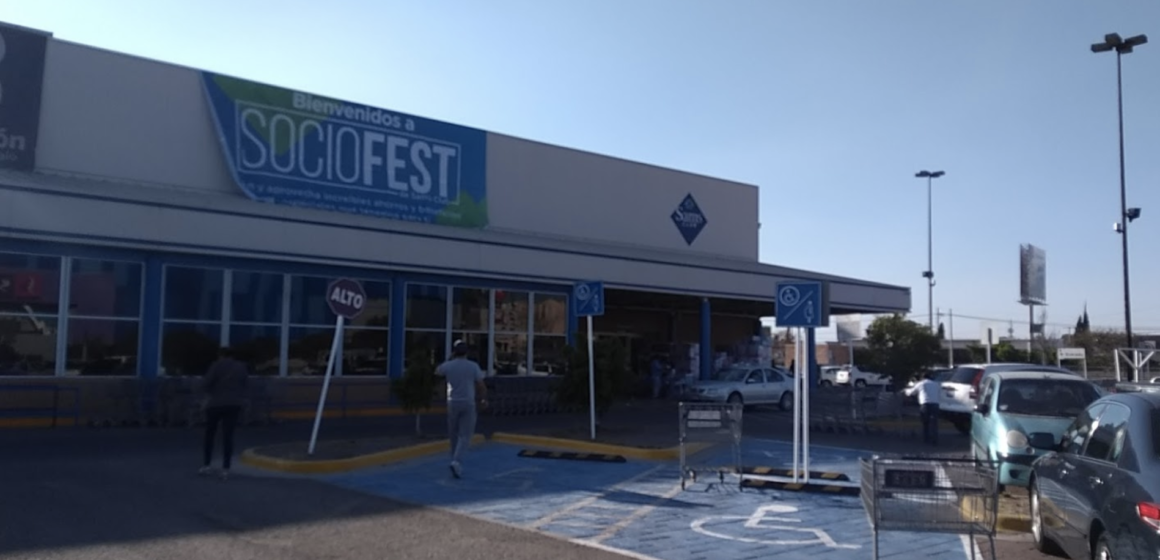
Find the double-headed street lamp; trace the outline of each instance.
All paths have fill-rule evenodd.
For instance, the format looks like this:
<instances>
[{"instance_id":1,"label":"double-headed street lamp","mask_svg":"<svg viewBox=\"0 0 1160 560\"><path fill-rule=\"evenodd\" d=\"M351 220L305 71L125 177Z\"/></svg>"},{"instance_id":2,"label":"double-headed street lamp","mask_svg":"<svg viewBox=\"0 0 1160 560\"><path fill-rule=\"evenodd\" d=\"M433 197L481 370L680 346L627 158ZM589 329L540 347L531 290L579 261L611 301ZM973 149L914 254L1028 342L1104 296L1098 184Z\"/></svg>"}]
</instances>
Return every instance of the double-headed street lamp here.
<instances>
[{"instance_id":1,"label":"double-headed street lamp","mask_svg":"<svg viewBox=\"0 0 1160 560\"><path fill-rule=\"evenodd\" d=\"M1114 230L1121 235L1122 245L1122 265L1123 271L1125 328L1128 349L1134 347L1131 316L1128 236L1128 224L1140 216L1140 208L1127 208L1124 151L1124 133L1121 58L1123 54L1132 53L1136 47L1147 44L1147 36L1142 34L1123 40L1119 34L1113 33L1105 36L1104 41L1091 45L1092 53L1115 51L1117 64L1117 88L1119 131L1120 198L1121 206L1121 219L1114 224Z\"/></svg>"},{"instance_id":2,"label":"double-headed street lamp","mask_svg":"<svg viewBox=\"0 0 1160 560\"><path fill-rule=\"evenodd\" d=\"M935 284L933 268L932 227L932 180L946 175L944 171L932 171L923 170L914 175L918 178L927 178L928 224L928 267L921 275L928 280L928 303L929 327L932 333L935 333L933 295L933 288Z\"/></svg>"}]
</instances>

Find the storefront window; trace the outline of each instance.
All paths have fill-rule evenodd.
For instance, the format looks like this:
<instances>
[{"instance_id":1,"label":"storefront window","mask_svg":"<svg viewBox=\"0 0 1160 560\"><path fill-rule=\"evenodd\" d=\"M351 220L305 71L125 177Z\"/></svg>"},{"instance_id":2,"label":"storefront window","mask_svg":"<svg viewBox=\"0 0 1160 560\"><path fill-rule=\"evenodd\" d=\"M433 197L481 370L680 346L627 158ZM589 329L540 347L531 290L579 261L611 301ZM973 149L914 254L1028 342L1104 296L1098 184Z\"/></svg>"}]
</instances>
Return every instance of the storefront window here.
<instances>
[{"instance_id":1,"label":"storefront window","mask_svg":"<svg viewBox=\"0 0 1160 560\"><path fill-rule=\"evenodd\" d=\"M142 264L133 262L109 261L86 259L73 259L71 265L69 316L139 318L142 299Z\"/></svg>"},{"instance_id":2,"label":"storefront window","mask_svg":"<svg viewBox=\"0 0 1160 560\"><path fill-rule=\"evenodd\" d=\"M59 311L59 294L61 259L57 257L11 253L0 253L0 314L15 314L23 316L29 315L55 318Z\"/></svg>"},{"instance_id":3,"label":"storefront window","mask_svg":"<svg viewBox=\"0 0 1160 560\"><path fill-rule=\"evenodd\" d=\"M136 320L101 318L72 318L69 320L68 335L67 362L65 368L66 375L95 376L137 376L137 366L140 322Z\"/></svg>"},{"instance_id":4,"label":"storefront window","mask_svg":"<svg viewBox=\"0 0 1160 560\"><path fill-rule=\"evenodd\" d=\"M534 333L539 334L567 335L567 321L568 313L566 296L557 294L534 293Z\"/></svg>"},{"instance_id":5,"label":"storefront window","mask_svg":"<svg viewBox=\"0 0 1160 560\"><path fill-rule=\"evenodd\" d=\"M562 336L556 336L536 335L533 340L533 368L532 375L562 375L567 367L565 356L566 338Z\"/></svg>"},{"instance_id":6,"label":"storefront window","mask_svg":"<svg viewBox=\"0 0 1160 560\"><path fill-rule=\"evenodd\" d=\"M165 268L165 287L164 316L166 320L205 321L222 320L222 312L224 271L215 269L177 267L169 266Z\"/></svg>"},{"instance_id":7,"label":"storefront window","mask_svg":"<svg viewBox=\"0 0 1160 560\"><path fill-rule=\"evenodd\" d=\"M495 336L494 366L493 370L496 376L520 376L527 375L527 335L507 334L497 334Z\"/></svg>"},{"instance_id":8,"label":"storefront window","mask_svg":"<svg viewBox=\"0 0 1160 560\"><path fill-rule=\"evenodd\" d=\"M434 364L438 364L445 360L446 337L443 331L422 331L408 330L405 334L405 358L407 366L415 359L429 359Z\"/></svg>"},{"instance_id":9,"label":"storefront window","mask_svg":"<svg viewBox=\"0 0 1160 560\"><path fill-rule=\"evenodd\" d=\"M324 375L326 370L334 334L334 328L311 328L295 327L290 329L290 337L287 369L288 375L301 376L307 376Z\"/></svg>"},{"instance_id":10,"label":"storefront window","mask_svg":"<svg viewBox=\"0 0 1160 560\"><path fill-rule=\"evenodd\" d=\"M233 271L231 282L231 322L267 324L280 324L282 320L283 286L283 274L240 271Z\"/></svg>"},{"instance_id":11,"label":"storefront window","mask_svg":"<svg viewBox=\"0 0 1160 560\"><path fill-rule=\"evenodd\" d=\"M236 325L231 325L229 336L229 344L235 352L238 359L248 364L252 373L256 375L279 375L281 340L281 327L277 325Z\"/></svg>"},{"instance_id":12,"label":"storefront window","mask_svg":"<svg viewBox=\"0 0 1160 560\"><path fill-rule=\"evenodd\" d=\"M529 292L495 290L495 331L507 333L528 333Z\"/></svg>"},{"instance_id":13,"label":"storefront window","mask_svg":"<svg viewBox=\"0 0 1160 560\"><path fill-rule=\"evenodd\" d=\"M453 340L462 340L468 345L468 357L478 363L486 370L488 355L488 333L452 332Z\"/></svg>"},{"instance_id":14,"label":"storefront window","mask_svg":"<svg viewBox=\"0 0 1160 560\"><path fill-rule=\"evenodd\" d=\"M0 376L53 376L56 368L57 324L56 318L43 318L31 316L0 315Z\"/></svg>"},{"instance_id":15,"label":"storefront window","mask_svg":"<svg viewBox=\"0 0 1160 560\"><path fill-rule=\"evenodd\" d=\"M311 276L292 276L291 283L290 323L297 325L335 325L336 317L330 310L326 300L328 286L335 278ZM367 296L363 312L350 324L358 326L389 326L390 302L390 283L379 281L360 281Z\"/></svg>"},{"instance_id":16,"label":"storefront window","mask_svg":"<svg viewBox=\"0 0 1160 560\"><path fill-rule=\"evenodd\" d=\"M221 328L219 324L211 323L190 323L168 322L163 325L162 338L162 369L165 375L174 376L196 376L203 375L216 358L220 347Z\"/></svg>"},{"instance_id":17,"label":"storefront window","mask_svg":"<svg viewBox=\"0 0 1160 560\"><path fill-rule=\"evenodd\" d=\"M487 332L489 328L489 294L488 290L468 288L455 288L453 294L453 329L457 331Z\"/></svg>"},{"instance_id":18,"label":"storefront window","mask_svg":"<svg viewBox=\"0 0 1160 560\"><path fill-rule=\"evenodd\" d=\"M344 364L342 374L346 376L385 376L388 372L387 349L389 341L388 331L384 329L349 328L344 330L343 353Z\"/></svg>"},{"instance_id":19,"label":"storefront window","mask_svg":"<svg viewBox=\"0 0 1160 560\"><path fill-rule=\"evenodd\" d=\"M447 321L447 286L413 284L407 283L406 329L435 330L445 330Z\"/></svg>"}]
</instances>

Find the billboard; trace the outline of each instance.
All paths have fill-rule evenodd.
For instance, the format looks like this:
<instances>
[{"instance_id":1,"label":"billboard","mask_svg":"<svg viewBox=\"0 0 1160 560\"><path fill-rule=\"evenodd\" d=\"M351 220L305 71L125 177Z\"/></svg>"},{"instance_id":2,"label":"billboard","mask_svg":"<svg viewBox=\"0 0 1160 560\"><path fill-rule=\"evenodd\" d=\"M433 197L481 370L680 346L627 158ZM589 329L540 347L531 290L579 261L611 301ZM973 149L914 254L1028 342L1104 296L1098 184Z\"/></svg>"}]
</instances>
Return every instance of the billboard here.
<instances>
[{"instance_id":1,"label":"billboard","mask_svg":"<svg viewBox=\"0 0 1160 560\"><path fill-rule=\"evenodd\" d=\"M852 318L842 318L835 322L837 338L839 343L847 343L861 338L861 320L859 316Z\"/></svg>"},{"instance_id":2,"label":"billboard","mask_svg":"<svg viewBox=\"0 0 1160 560\"><path fill-rule=\"evenodd\" d=\"M1020 303L1027 304L1045 305L1047 301L1046 296L1046 259L1044 250L1031 244L1021 244L1020 249Z\"/></svg>"},{"instance_id":3,"label":"billboard","mask_svg":"<svg viewBox=\"0 0 1160 560\"><path fill-rule=\"evenodd\" d=\"M0 23L0 167L25 171L34 170L35 164L41 102L42 85L48 37L45 33Z\"/></svg>"},{"instance_id":4,"label":"billboard","mask_svg":"<svg viewBox=\"0 0 1160 560\"><path fill-rule=\"evenodd\" d=\"M488 226L486 190L486 135L484 131L211 73L202 72L202 80L230 170L239 187L253 200L400 220L473 228Z\"/></svg>"}]
</instances>

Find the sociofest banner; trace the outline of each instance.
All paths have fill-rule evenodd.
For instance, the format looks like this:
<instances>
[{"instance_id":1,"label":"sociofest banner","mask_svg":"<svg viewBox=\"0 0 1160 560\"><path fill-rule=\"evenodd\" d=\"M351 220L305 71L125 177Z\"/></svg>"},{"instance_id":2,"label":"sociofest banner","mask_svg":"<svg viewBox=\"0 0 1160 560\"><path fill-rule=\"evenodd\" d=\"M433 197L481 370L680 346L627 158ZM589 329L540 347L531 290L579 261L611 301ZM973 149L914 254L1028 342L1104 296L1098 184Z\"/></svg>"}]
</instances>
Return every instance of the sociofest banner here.
<instances>
[{"instance_id":1,"label":"sociofest banner","mask_svg":"<svg viewBox=\"0 0 1160 560\"><path fill-rule=\"evenodd\" d=\"M202 72L204 87L232 175L241 189L252 199L285 205L314 208L400 220L482 229L488 224L486 193L486 132L479 130L211 73Z\"/></svg>"}]
</instances>

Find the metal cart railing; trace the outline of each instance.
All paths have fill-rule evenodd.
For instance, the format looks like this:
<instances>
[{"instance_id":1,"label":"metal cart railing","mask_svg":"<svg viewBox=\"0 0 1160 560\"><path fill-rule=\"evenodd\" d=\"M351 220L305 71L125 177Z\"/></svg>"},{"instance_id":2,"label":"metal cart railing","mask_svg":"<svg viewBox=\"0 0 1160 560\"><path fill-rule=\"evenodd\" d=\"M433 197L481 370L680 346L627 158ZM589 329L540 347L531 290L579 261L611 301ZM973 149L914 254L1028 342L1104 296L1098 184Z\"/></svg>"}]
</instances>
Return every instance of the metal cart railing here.
<instances>
[{"instance_id":1,"label":"metal cart railing","mask_svg":"<svg viewBox=\"0 0 1160 560\"><path fill-rule=\"evenodd\" d=\"M992 462L958 459L928 458L890 458L875 456L861 459L861 497L873 529L873 558L878 559L879 531L925 532L969 535L971 539L971 559L976 557L975 536L987 536L990 545L991 559L995 557L995 538L998 512L998 466Z\"/></svg>"},{"instance_id":2,"label":"metal cart railing","mask_svg":"<svg viewBox=\"0 0 1160 560\"><path fill-rule=\"evenodd\" d=\"M722 484L726 473L741 474L741 447L743 406L739 404L721 404L680 402L679 407L679 444L681 484L683 490L688 481L696 482L698 472L715 472ZM723 465L717 450L723 445L729 446L728 465ZM711 448L698 453L691 453L690 444L707 444Z\"/></svg>"}]
</instances>

